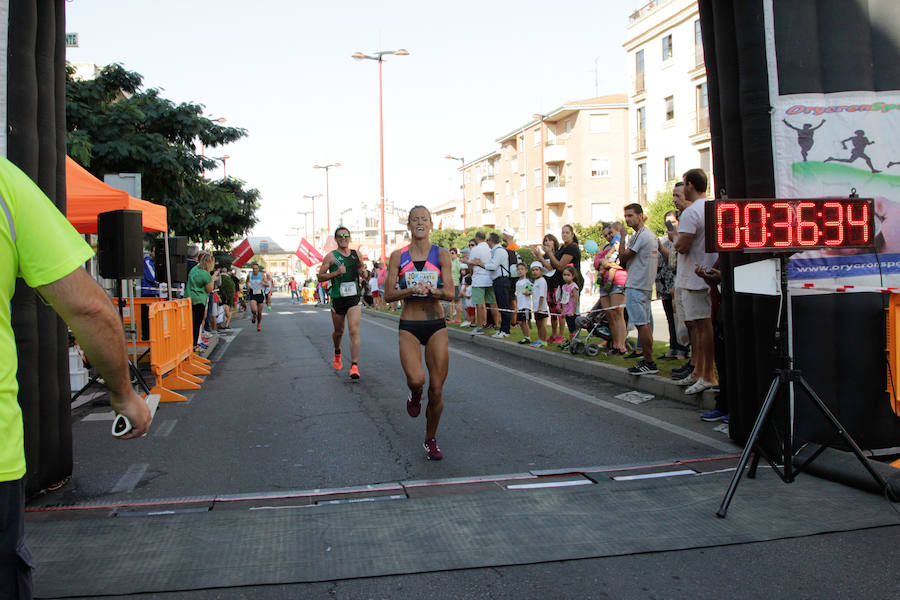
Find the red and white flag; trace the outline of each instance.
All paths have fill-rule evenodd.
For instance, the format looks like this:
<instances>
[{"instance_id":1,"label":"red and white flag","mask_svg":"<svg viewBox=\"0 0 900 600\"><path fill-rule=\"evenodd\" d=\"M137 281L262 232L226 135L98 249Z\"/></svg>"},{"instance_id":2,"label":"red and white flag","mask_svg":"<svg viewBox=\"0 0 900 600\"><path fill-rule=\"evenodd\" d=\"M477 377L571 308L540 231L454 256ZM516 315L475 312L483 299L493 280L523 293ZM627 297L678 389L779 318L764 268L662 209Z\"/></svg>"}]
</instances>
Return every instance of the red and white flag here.
<instances>
[{"instance_id":1,"label":"red and white flag","mask_svg":"<svg viewBox=\"0 0 900 600\"><path fill-rule=\"evenodd\" d=\"M315 264L322 262L323 257L306 238L302 238L300 243L295 253L307 267L311 267Z\"/></svg>"},{"instance_id":2,"label":"red and white flag","mask_svg":"<svg viewBox=\"0 0 900 600\"><path fill-rule=\"evenodd\" d=\"M232 252L234 259L232 263L232 267L239 268L246 264L254 255L251 245L248 239L246 237Z\"/></svg>"}]
</instances>

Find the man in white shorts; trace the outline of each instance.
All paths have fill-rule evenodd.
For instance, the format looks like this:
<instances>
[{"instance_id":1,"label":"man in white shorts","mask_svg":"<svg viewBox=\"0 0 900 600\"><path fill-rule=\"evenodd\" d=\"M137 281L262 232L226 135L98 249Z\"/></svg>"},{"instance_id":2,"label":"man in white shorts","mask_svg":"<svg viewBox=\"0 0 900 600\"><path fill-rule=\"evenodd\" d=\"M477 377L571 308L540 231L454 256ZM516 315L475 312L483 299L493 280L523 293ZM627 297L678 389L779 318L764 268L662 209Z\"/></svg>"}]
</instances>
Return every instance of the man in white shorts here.
<instances>
[{"instance_id":1,"label":"man in white shorts","mask_svg":"<svg viewBox=\"0 0 900 600\"><path fill-rule=\"evenodd\" d=\"M714 342L711 315L711 304L708 285L694 271L698 265L704 270L711 268L718 258L717 253L706 253L705 245L704 205L706 201L707 175L702 169L691 169L684 174L684 208L679 219L678 232L674 247L679 254L675 284L679 307L683 309L685 323L690 333L694 370L677 380L679 384L689 386L685 391L688 395L699 393L717 384L714 366Z\"/></svg>"}]
</instances>

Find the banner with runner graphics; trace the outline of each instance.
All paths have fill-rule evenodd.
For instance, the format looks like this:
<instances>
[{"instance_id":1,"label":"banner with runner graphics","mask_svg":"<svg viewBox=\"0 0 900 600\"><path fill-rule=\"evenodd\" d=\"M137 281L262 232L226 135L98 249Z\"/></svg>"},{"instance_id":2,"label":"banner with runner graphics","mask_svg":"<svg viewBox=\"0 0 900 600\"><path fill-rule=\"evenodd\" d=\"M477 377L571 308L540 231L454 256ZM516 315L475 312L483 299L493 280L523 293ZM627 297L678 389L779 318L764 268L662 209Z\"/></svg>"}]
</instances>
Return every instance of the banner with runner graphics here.
<instances>
[{"instance_id":1,"label":"banner with runner graphics","mask_svg":"<svg viewBox=\"0 0 900 600\"><path fill-rule=\"evenodd\" d=\"M853 189L862 198L874 198L876 251L852 249L811 251L795 254L790 261L789 276L792 280L815 282L817 286L839 285L876 286L900 286L900 91L843 91L831 93L781 93L789 85L777 63L771 3L767 2L766 29L768 51L776 198L847 197ZM816 87L815 81L804 90Z\"/></svg>"}]
</instances>

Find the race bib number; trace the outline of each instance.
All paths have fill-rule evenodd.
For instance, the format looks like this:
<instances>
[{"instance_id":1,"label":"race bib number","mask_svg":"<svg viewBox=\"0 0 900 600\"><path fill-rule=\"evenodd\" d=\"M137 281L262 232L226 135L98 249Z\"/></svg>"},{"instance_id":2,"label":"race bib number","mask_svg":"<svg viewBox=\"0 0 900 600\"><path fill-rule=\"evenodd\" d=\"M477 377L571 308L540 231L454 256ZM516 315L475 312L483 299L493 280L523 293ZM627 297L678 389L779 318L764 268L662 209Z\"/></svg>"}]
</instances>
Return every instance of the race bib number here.
<instances>
[{"instance_id":1,"label":"race bib number","mask_svg":"<svg viewBox=\"0 0 900 600\"><path fill-rule=\"evenodd\" d=\"M348 297L357 295L357 290L355 282L343 282L340 286L340 293L342 297Z\"/></svg>"},{"instance_id":2,"label":"race bib number","mask_svg":"<svg viewBox=\"0 0 900 600\"><path fill-rule=\"evenodd\" d=\"M430 285L431 287L436 289L438 285L438 273L433 271L410 271L405 274L407 288L414 288L420 283L426 286Z\"/></svg>"}]
</instances>

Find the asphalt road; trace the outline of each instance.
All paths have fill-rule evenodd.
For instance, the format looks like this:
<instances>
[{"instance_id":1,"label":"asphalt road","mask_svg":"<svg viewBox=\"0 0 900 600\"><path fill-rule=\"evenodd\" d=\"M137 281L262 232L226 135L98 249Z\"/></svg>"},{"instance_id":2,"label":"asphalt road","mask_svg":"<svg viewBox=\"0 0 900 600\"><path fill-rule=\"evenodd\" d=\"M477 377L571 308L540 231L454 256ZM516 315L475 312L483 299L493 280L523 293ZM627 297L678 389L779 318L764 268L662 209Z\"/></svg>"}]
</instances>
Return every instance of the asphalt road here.
<instances>
[{"instance_id":1,"label":"asphalt road","mask_svg":"<svg viewBox=\"0 0 900 600\"><path fill-rule=\"evenodd\" d=\"M189 403L161 405L147 438L125 443L111 439L103 402L83 406L74 414L75 466L72 480L61 489L33 500L31 506L140 502L155 499L344 487L407 480L424 480L518 473L532 470L644 464L736 454L741 450L711 424L699 422L697 409L658 397L636 406L615 397L629 389L471 345L451 344L450 373L445 390L445 410L438 437L446 458L438 463L424 460L424 413L414 420L405 413L406 390L397 352L396 322L364 313L360 381L351 382L346 369L336 374L331 367L331 324L328 311L277 300L258 334L247 320L234 320L236 334L223 338L213 354L214 368L201 390L189 393ZM883 528L722 547L494 568L426 573L307 584L267 586L131 596L141 598L226 599L251 598L693 598L895 598L900 587L898 527Z\"/></svg>"},{"instance_id":2,"label":"asphalt road","mask_svg":"<svg viewBox=\"0 0 900 600\"><path fill-rule=\"evenodd\" d=\"M367 314L362 321L361 380L349 380L349 342L344 339L345 367L340 373L331 368L331 323L328 311L278 300L265 316L261 333L246 320L234 320L234 339L220 341L212 374L187 403L161 405L147 438L125 444L106 436L110 421L92 419L109 410L105 405L81 408L75 426L75 469L71 483L52 498L59 502L100 502L352 486L394 481L505 474L531 470L648 463L664 460L716 456L740 452L724 435L698 419L697 409L659 398L636 407L613 396L630 390L523 359L471 347L451 347L450 372L444 391L445 410L437 438L446 458L439 462L426 461L421 447L424 436L424 413L414 420L405 413L406 387L398 356L396 323Z\"/></svg>"}]
</instances>

